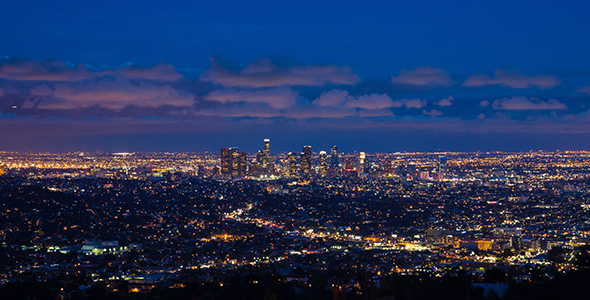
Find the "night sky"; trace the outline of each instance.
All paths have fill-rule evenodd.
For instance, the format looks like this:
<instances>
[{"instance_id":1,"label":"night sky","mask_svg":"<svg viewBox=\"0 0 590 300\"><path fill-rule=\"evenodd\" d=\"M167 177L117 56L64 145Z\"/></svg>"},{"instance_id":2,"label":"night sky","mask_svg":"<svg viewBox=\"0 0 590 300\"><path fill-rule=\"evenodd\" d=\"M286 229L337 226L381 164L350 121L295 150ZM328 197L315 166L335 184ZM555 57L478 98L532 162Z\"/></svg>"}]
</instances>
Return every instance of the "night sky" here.
<instances>
[{"instance_id":1,"label":"night sky","mask_svg":"<svg viewBox=\"0 0 590 300\"><path fill-rule=\"evenodd\" d=\"M162 1L1 1L0 6L0 151L217 151L224 146L237 146L245 152L262 148L262 140L270 137L272 151L300 151L304 144L312 145L314 151L325 150L336 143L342 151L392 152L399 151L467 151L590 150L590 1L388 1L364 3L360 1L193 1L173 5Z\"/></svg>"}]
</instances>

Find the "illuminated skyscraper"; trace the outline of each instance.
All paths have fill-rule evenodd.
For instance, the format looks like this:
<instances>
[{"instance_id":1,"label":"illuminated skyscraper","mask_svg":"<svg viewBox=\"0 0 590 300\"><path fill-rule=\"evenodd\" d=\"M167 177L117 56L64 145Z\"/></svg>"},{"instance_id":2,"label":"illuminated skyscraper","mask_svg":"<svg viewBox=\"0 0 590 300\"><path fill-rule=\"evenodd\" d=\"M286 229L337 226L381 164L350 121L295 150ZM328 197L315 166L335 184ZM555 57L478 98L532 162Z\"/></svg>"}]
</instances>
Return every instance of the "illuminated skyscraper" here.
<instances>
[{"instance_id":1,"label":"illuminated skyscraper","mask_svg":"<svg viewBox=\"0 0 590 300\"><path fill-rule=\"evenodd\" d=\"M331 168L336 169L338 168L339 162L338 149L336 145L334 145L331 149Z\"/></svg>"},{"instance_id":2,"label":"illuminated skyscraper","mask_svg":"<svg viewBox=\"0 0 590 300\"><path fill-rule=\"evenodd\" d=\"M263 167L266 168L271 168L272 162L272 158L270 148L270 139L264 139L264 146L263 150L264 158Z\"/></svg>"},{"instance_id":3,"label":"illuminated skyscraper","mask_svg":"<svg viewBox=\"0 0 590 300\"><path fill-rule=\"evenodd\" d=\"M327 176L327 155L326 151L320 151L319 156L319 175L323 177Z\"/></svg>"},{"instance_id":4,"label":"illuminated skyscraper","mask_svg":"<svg viewBox=\"0 0 590 300\"><path fill-rule=\"evenodd\" d=\"M365 162L365 158L366 156L365 152L360 152L359 155L358 160L357 171L358 175L364 173Z\"/></svg>"},{"instance_id":5,"label":"illuminated skyscraper","mask_svg":"<svg viewBox=\"0 0 590 300\"><path fill-rule=\"evenodd\" d=\"M287 156L287 158L288 164L287 162L288 170L288 176L291 177L297 177L297 157L296 153L290 152L289 152Z\"/></svg>"},{"instance_id":6,"label":"illuminated skyscraper","mask_svg":"<svg viewBox=\"0 0 590 300\"><path fill-rule=\"evenodd\" d=\"M246 175L247 167L247 154L244 152L240 152L237 147L225 147L221 149L221 175L229 175L234 178L242 177Z\"/></svg>"},{"instance_id":7,"label":"illuminated skyscraper","mask_svg":"<svg viewBox=\"0 0 590 300\"><path fill-rule=\"evenodd\" d=\"M301 154L301 164L300 162L301 172L305 175L309 175L311 172L311 146L307 145L303 147L303 151Z\"/></svg>"},{"instance_id":8,"label":"illuminated skyscraper","mask_svg":"<svg viewBox=\"0 0 590 300\"><path fill-rule=\"evenodd\" d=\"M231 175L232 173L232 152L237 151L238 151L238 148L234 147L224 147L222 148L221 149L221 174L224 175Z\"/></svg>"},{"instance_id":9,"label":"illuminated skyscraper","mask_svg":"<svg viewBox=\"0 0 590 300\"><path fill-rule=\"evenodd\" d=\"M438 177L439 181L444 181L442 180L446 179L447 171L447 157L445 156L439 156L438 159Z\"/></svg>"},{"instance_id":10,"label":"illuminated skyscraper","mask_svg":"<svg viewBox=\"0 0 590 300\"><path fill-rule=\"evenodd\" d=\"M247 160L247 153L245 152L241 152L240 151L239 156L238 176L239 177L243 177L247 175L247 168L248 167Z\"/></svg>"},{"instance_id":11,"label":"illuminated skyscraper","mask_svg":"<svg viewBox=\"0 0 590 300\"><path fill-rule=\"evenodd\" d=\"M349 157L345 159L344 170L344 175L347 176L356 176L356 174L354 174L355 170L354 165L354 159Z\"/></svg>"}]
</instances>

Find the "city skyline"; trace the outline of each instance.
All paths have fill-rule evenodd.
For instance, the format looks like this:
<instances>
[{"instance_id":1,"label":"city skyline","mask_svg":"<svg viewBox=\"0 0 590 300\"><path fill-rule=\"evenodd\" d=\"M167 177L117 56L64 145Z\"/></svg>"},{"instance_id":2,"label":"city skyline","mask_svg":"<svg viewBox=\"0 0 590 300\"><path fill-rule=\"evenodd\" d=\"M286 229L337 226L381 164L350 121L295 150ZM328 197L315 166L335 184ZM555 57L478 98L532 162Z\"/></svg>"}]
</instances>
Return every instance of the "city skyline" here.
<instances>
[{"instance_id":1,"label":"city skyline","mask_svg":"<svg viewBox=\"0 0 590 300\"><path fill-rule=\"evenodd\" d=\"M588 2L555 3L543 0L532 5L525 3L466 3L456 6L429 0L419 3L323 3L221 3L164 5L148 1L139 6L106 1L99 7L85 3L24 5L20 3L0 3L0 25L5 29L0 55L0 151L212 151L228 144L241 144L247 152L256 149L258 140L267 136L285 147L277 150L286 151L304 143L324 148L337 143L345 151L478 151L579 150L590 149L590 65L588 61L590 25L584 13L590 8Z\"/></svg>"}]
</instances>

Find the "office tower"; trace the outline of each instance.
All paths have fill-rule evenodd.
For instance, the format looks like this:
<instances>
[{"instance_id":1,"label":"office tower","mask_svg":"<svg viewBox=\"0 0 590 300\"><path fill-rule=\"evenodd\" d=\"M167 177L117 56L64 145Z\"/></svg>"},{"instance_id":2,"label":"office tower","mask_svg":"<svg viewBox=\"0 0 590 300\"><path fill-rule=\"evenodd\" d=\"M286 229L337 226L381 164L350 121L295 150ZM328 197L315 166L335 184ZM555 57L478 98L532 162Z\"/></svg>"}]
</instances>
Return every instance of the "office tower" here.
<instances>
[{"instance_id":1,"label":"office tower","mask_svg":"<svg viewBox=\"0 0 590 300\"><path fill-rule=\"evenodd\" d=\"M447 171L447 157L445 156L439 156L438 159L438 177L439 181L443 181L446 177Z\"/></svg>"},{"instance_id":2,"label":"office tower","mask_svg":"<svg viewBox=\"0 0 590 300\"><path fill-rule=\"evenodd\" d=\"M237 152L239 148L233 147L225 147L221 148L221 174L224 175L231 175L232 171L232 152Z\"/></svg>"},{"instance_id":3,"label":"office tower","mask_svg":"<svg viewBox=\"0 0 590 300\"><path fill-rule=\"evenodd\" d=\"M247 154L244 152L240 152L237 147L225 147L221 149L221 175L229 175L233 178L236 178L245 176L247 171Z\"/></svg>"},{"instance_id":4,"label":"office tower","mask_svg":"<svg viewBox=\"0 0 590 300\"><path fill-rule=\"evenodd\" d=\"M296 153L290 152L289 152L287 156L288 176L291 177L297 177L297 157Z\"/></svg>"},{"instance_id":5,"label":"office tower","mask_svg":"<svg viewBox=\"0 0 590 300\"><path fill-rule=\"evenodd\" d=\"M300 165L302 173L305 175L309 175L311 172L311 146L307 145L303 147L303 151L301 154L301 161Z\"/></svg>"},{"instance_id":6,"label":"office tower","mask_svg":"<svg viewBox=\"0 0 590 300\"><path fill-rule=\"evenodd\" d=\"M365 158L366 156L365 152L360 152L359 155L358 160L357 171L358 175L364 173L365 162Z\"/></svg>"},{"instance_id":7,"label":"office tower","mask_svg":"<svg viewBox=\"0 0 590 300\"><path fill-rule=\"evenodd\" d=\"M355 170L354 167L354 160L351 158L346 158L345 161L345 171L348 172L353 172Z\"/></svg>"},{"instance_id":8,"label":"office tower","mask_svg":"<svg viewBox=\"0 0 590 300\"><path fill-rule=\"evenodd\" d=\"M231 153L232 159L231 163L232 167L231 173L231 177L234 178L241 177L239 176L240 166L240 152L236 149L235 153L233 150Z\"/></svg>"},{"instance_id":9,"label":"office tower","mask_svg":"<svg viewBox=\"0 0 590 300\"><path fill-rule=\"evenodd\" d=\"M338 153L338 149L336 145L334 145L331 149L331 168L336 169L338 168L339 160Z\"/></svg>"},{"instance_id":10,"label":"office tower","mask_svg":"<svg viewBox=\"0 0 590 300\"><path fill-rule=\"evenodd\" d=\"M270 139L264 139L264 146L263 150L264 158L263 167L266 168L271 169L272 162L272 158L270 150Z\"/></svg>"},{"instance_id":11,"label":"office tower","mask_svg":"<svg viewBox=\"0 0 590 300\"><path fill-rule=\"evenodd\" d=\"M323 177L327 176L327 155L326 151L320 151L319 156L319 175Z\"/></svg>"},{"instance_id":12,"label":"office tower","mask_svg":"<svg viewBox=\"0 0 590 300\"><path fill-rule=\"evenodd\" d=\"M247 175L248 164L247 163L247 153L245 152L240 152L239 155L238 177L243 177Z\"/></svg>"},{"instance_id":13,"label":"office tower","mask_svg":"<svg viewBox=\"0 0 590 300\"><path fill-rule=\"evenodd\" d=\"M259 176L263 175L264 172L263 167L264 155L262 151L260 150L259 149L254 160L250 165L250 175L253 176Z\"/></svg>"}]
</instances>

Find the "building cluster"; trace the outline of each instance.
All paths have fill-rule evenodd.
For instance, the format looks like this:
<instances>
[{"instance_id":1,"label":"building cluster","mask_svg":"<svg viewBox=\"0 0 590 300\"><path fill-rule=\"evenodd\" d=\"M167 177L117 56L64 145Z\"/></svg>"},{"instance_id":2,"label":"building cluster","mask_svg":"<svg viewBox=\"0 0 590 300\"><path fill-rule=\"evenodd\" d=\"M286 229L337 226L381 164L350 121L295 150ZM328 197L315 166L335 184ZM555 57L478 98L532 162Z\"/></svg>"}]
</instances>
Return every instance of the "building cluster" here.
<instances>
[{"instance_id":1,"label":"building cluster","mask_svg":"<svg viewBox=\"0 0 590 300\"><path fill-rule=\"evenodd\" d=\"M0 153L0 162L5 172L0 178L0 284L16 282L32 277L50 280L67 273L85 276L85 284L127 282L135 292L147 292L159 285L175 286L189 280L222 283L224 274L259 268L299 283L312 284L311 275L332 270L363 271L376 280L386 274L431 274L440 276L464 270L477 279L489 270L498 268L516 280L527 280L533 271L548 278L555 272L580 267L577 257L590 242L590 152L362 153L339 153L337 148L316 153L307 145L301 153L270 153L270 140L265 140L264 148L253 157L232 148L222 148L221 154L153 153L116 154L96 153L39 154ZM354 283L336 280L329 283L344 289L352 288Z\"/></svg>"}]
</instances>

